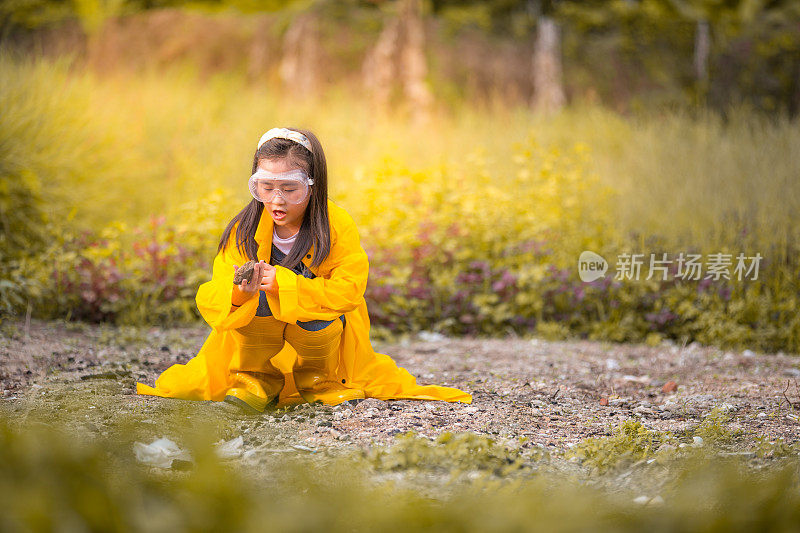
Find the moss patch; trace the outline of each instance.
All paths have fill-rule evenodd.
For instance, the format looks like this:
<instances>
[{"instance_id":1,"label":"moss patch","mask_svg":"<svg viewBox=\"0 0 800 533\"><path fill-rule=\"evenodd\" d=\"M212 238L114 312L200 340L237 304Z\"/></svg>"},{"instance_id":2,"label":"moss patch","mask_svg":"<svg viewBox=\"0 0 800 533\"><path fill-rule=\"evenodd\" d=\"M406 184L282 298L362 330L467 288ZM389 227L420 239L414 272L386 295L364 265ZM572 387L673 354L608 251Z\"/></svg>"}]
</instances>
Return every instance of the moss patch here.
<instances>
[{"instance_id":1,"label":"moss patch","mask_svg":"<svg viewBox=\"0 0 800 533\"><path fill-rule=\"evenodd\" d=\"M661 445L673 440L675 438L669 433L663 433L647 429L637 420L629 419L616 428L610 437L598 438L594 437L585 439L579 443L567 453L567 457L576 457L582 464L599 472L604 472L617 467L654 456Z\"/></svg>"}]
</instances>

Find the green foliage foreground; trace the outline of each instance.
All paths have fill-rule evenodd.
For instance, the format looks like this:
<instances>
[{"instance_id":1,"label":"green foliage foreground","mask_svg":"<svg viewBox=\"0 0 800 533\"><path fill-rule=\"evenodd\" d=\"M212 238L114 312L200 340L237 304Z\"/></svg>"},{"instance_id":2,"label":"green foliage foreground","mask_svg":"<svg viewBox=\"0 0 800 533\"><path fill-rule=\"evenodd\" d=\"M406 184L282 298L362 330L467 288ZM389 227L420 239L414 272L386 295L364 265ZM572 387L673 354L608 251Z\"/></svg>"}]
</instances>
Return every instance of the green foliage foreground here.
<instances>
[{"instance_id":1,"label":"green foliage foreground","mask_svg":"<svg viewBox=\"0 0 800 533\"><path fill-rule=\"evenodd\" d=\"M406 434L390 448L374 448L368 453L285 454L272 464L223 462L214 455L210 436L189 438L190 430L174 424L171 433L185 436L192 460L187 468L162 470L137 463L131 449L119 435L90 437L72 428L55 428L29 416L22 420L0 419L0 530L38 530L169 531L375 531L441 530L476 531L797 531L800 520L800 477L795 459L755 468L740 460L708 454L689 455L660 472L663 486L642 496L616 477L593 477L587 483L574 475L523 466L544 459L511 451L484 436L443 434L434 442ZM445 469L489 474L463 477L456 483L421 477L401 477L413 470L431 473ZM637 477L653 477L650 469ZM388 470L396 477L380 476Z\"/></svg>"}]
</instances>

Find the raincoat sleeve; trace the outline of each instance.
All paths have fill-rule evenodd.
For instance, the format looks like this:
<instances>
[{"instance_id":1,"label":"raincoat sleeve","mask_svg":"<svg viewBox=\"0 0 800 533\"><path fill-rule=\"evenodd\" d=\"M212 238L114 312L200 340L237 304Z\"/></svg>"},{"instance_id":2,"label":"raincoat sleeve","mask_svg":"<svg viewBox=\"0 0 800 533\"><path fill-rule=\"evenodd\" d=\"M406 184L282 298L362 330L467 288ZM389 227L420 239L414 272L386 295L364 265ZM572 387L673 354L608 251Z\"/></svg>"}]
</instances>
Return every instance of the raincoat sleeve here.
<instances>
[{"instance_id":1,"label":"raincoat sleeve","mask_svg":"<svg viewBox=\"0 0 800 533\"><path fill-rule=\"evenodd\" d=\"M199 287L196 297L197 307L205 321L216 331L237 328L247 325L254 318L258 305L258 298L254 296L249 299L238 308L232 308L232 297L234 289L233 278L235 273L234 264L240 266L248 260L236 249L235 243L229 242L225 250L218 253L213 262L212 279ZM235 236L235 227L230 234Z\"/></svg>"},{"instance_id":2,"label":"raincoat sleeve","mask_svg":"<svg viewBox=\"0 0 800 533\"><path fill-rule=\"evenodd\" d=\"M290 269L276 265L276 279L278 287L278 295L267 293L268 305L277 319L290 323L314 320L332 320L347 312L352 311L358 307L363 300L368 278L369 265L367 255L361 245L355 222L347 215L342 217L327 260L330 270L328 274L310 279L296 274Z\"/></svg>"}]
</instances>

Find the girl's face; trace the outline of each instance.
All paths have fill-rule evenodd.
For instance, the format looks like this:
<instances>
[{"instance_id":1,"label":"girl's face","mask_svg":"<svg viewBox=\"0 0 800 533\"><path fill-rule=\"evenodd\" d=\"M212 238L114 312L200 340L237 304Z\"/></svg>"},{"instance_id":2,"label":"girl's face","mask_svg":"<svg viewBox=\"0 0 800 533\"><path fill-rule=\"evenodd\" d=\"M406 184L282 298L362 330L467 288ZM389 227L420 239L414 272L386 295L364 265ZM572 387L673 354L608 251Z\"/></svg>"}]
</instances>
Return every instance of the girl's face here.
<instances>
[{"instance_id":1,"label":"girl's face","mask_svg":"<svg viewBox=\"0 0 800 533\"><path fill-rule=\"evenodd\" d=\"M309 186L309 191L307 196L300 204L293 204L286 202L280 194L274 194L270 202L263 202L264 208L269 211L275 225L278 236L282 238L288 238L298 232L302 223L305 211L310 199L312 186ZM275 173L286 172L292 170L300 169L305 170L300 167L296 166L290 164L287 159L260 159L257 167Z\"/></svg>"}]
</instances>

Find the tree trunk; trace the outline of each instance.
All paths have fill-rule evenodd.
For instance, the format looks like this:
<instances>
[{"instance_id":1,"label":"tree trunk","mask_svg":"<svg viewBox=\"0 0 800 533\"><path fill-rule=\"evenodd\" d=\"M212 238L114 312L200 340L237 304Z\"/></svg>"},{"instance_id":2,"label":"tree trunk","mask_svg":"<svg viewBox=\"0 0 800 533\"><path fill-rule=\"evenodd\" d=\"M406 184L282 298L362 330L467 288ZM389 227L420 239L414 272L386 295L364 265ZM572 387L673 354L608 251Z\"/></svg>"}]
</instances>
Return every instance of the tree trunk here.
<instances>
[{"instance_id":1,"label":"tree trunk","mask_svg":"<svg viewBox=\"0 0 800 533\"><path fill-rule=\"evenodd\" d=\"M247 71L247 76L248 80L253 81L268 72L277 64L273 57L280 44L271 35L272 21L268 16L260 15L256 21L254 34L248 54Z\"/></svg>"},{"instance_id":2,"label":"tree trunk","mask_svg":"<svg viewBox=\"0 0 800 533\"><path fill-rule=\"evenodd\" d=\"M537 26L537 35L533 60L533 83L534 87L533 108L538 111L549 113L557 111L563 107L566 100L563 88L560 43L560 31L555 21L550 16L540 16Z\"/></svg>"},{"instance_id":3,"label":"tree trunk","mask_svg":"<svg viewBox=\"0 0 800 533\"><path fill-rule=\"evenodd\" d=\"M401 0L397 16L388 19L375 45L368 53L363 64L362 73L365 87L371 95L374 106L378 112L383 112L392 107L395 94L402 90L402 94L414 120L423 122L428 119L433 99L425 80L427 73L427 64L425 54L425 40L421 4L420 0Z\"/></svg>"},{"instance_id":4,"label":"tree trunk","mask_svg":"<svg viewBox=\"0 0 800 533\"><path fill-rule=\"evenodd\" d=\"M316 17L312 14L298 15L287 30L283 42L283 52L279 70L279 74L285 90L294 95L306 97L315 95L319 87L319 71L320 55L318 30Z\"/></svg>"},{"instance_id":5,"label":"tree trunk","mask_svg":"<svg viewBox=\"0 0 800 533\"><path fill-rule=\"evenodd\" d=\"M710 49L710 39L709 26L707 20L699 20L696 27L694 53L694 68L696 80L701 84L705 84L708 79L708 71L707 66Z\"/></svg>"},{"instance_id":6,"label":"tree trunk","mask_svg":"<svg viewBox=\"0 0 800 533\"><path fill-rule=\"evenodd\" d=\"M398 60L402 30L401 25L401 19L394 17L387 20L375 45L367 54L363 65L362 72L365 87L370 94L375 108L379 110L387 109L392 99L393 89L398 73Z\"/></svg>"},{"instance_id":7,"label":"tree trunk","mask_svg":"<svg viewBox=\"0 0 800 533\"><path fill-rule=\"evenodd\" d=\"M424 122L428 120L432 103L432 96L426 84L427 68L427 63L425 55L425 39L420 0L404 0L403 11L405 38L401 51L400 71L406 99L411 109L412 118L416 122Z\"/></svg>"}]
</instances>

